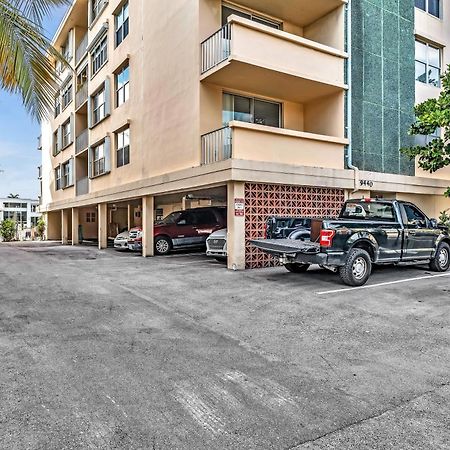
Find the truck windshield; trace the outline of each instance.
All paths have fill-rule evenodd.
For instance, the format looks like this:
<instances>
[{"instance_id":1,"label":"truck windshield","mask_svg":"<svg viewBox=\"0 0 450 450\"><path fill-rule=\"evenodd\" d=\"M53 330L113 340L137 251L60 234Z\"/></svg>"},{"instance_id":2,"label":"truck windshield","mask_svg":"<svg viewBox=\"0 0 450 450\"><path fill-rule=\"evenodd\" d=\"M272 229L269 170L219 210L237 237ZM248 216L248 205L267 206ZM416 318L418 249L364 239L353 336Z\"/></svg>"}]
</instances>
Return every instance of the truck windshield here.
<instances>
[{"instance_id":1,"label":"truck windshield","mask_svg":"<svg viewBox=\"0 0 450 450\"><path fill-rule=\"evenodd\" d=\"M344 206L342 211L340 217L349 219L383 221L396 222L394 210L392 204L379 202L366 202L362 201L360 202L347 202Z\"/></svg>"}]
</instances>

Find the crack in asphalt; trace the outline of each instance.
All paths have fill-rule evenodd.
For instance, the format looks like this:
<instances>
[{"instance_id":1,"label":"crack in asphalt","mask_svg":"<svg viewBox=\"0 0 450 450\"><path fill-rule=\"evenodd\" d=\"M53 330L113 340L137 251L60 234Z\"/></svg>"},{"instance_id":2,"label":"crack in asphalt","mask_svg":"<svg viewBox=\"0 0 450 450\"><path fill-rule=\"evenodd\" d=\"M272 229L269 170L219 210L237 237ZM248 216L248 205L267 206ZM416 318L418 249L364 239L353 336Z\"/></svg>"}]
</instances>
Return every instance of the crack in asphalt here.
<instances>
[{"instance_id":1,"label":"crack in asphalt","mask_svg":"<svg viewBox=\"0 0 450 450\"><path fill-rule=\"evenodd\" d=\"M435 393L441 389L450 386L450 380L433 389L424 392L414 396L410 398L380 412L351 423L344 425L329 432L323 434L315 438L306 440L295 444L284 449L285 450L294 450L299 449L306 444L313 443L344 430L352 427L357 426L365 422L382 416L388 413L396 410L407 404L412 402L425 396Z\"/></svg>"}]
</instances>

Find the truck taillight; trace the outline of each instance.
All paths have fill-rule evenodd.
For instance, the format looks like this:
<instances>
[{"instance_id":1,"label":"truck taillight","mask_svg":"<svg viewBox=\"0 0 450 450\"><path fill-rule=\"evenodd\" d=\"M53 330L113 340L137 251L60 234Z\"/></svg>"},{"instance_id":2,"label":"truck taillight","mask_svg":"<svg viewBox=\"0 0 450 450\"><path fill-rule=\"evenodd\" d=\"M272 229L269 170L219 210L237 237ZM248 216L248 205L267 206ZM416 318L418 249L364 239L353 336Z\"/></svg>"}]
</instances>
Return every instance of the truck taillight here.
<instances>
[{"instance_id":1,"label":"truck taillight","mask_svg":"<svg viewBox=\"0 0 450 450\"><path fill-rule=\"evenodd\" d=\"M320 246L323 247L328 248L332 246L333 239L336 233L335 230L321 230L320 235Z\"/></svg>"}]
</instances>

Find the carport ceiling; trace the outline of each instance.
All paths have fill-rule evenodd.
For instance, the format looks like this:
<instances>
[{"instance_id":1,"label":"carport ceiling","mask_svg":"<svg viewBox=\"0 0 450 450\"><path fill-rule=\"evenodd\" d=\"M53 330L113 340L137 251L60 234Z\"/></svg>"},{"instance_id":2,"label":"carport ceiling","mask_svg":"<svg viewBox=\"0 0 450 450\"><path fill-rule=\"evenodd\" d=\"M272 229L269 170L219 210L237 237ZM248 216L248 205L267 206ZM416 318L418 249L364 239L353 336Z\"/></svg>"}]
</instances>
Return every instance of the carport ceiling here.
<instances>
[{"instance_id":1,"label":"carport ceiling","mask_svg":"<svg viewBox=\"0 0 450 450\"><path fill-rule=\"evenodd\" d=\"M225 186L220 187L213 188L207 189L195 190L191 190L181 193L169 194L156 197L155 200L156 205L163 204L181 203L183 197L192 196L192 199L209 199L219 201L227 201L227 190Z\"/></svg>"}]
</instances>

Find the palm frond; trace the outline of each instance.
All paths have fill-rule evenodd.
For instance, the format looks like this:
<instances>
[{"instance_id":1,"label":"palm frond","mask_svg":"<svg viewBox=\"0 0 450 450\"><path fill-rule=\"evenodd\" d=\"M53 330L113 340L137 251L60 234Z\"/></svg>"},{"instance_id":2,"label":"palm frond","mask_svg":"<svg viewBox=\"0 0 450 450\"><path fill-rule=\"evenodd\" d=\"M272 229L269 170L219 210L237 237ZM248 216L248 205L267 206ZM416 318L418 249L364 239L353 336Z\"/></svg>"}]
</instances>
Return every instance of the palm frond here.
<instances>
[{"instance_id":1,"label":"palm frond","mask_svg":"<svg viewBox=\"0 0 450 450\"><path fill-rule=\"evenodd\" d=\"M39 20L46 11L44 3L51 4L66 2L66 0L14 0L10 1L0 0L0 87L9 92L21 94L24 106L30 114L40 120L48 116L54 105L54 100L57 89L57 77L52 60L56 59L63 60L62 56L52 47L50 41L43 35L40 25L34 21ZM23 11L26 11L35 18L31 19L24 15Z\"/></svg>"}]
</instances>

